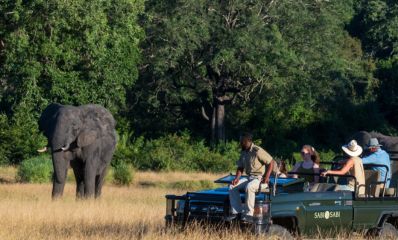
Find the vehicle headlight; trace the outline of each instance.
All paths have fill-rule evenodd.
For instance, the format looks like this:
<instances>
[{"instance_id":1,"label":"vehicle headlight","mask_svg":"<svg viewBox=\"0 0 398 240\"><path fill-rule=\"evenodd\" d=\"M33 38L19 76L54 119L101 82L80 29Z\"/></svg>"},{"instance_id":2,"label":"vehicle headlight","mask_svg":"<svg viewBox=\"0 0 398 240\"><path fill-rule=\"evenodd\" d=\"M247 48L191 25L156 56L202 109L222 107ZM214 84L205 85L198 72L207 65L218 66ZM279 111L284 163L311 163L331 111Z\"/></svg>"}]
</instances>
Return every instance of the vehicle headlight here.
<instances>
[{"instance_id":1,"label":"vehicle headlight","mask_svg":"<svg viewBox=\"0 0 398 240\"><path fill-rule=\"evenodd\" d=\"M262 222L269 221L268 217L269 215L270 208L269 204L263 203L256 203L254 207L253 222L260 223L258 222Z\"/></svg>"},{"instance_id":2,"label":"vehicle headlight","mask_svg":"<svg viewBox=\"0 0 398 240\"><path fill-rule=\"evenodd\" d=\"M182 214L184 213L185 201L183 200L179 200L177 203L176 209L177 213L181 213Z\"/></svg>"}]
</instances>

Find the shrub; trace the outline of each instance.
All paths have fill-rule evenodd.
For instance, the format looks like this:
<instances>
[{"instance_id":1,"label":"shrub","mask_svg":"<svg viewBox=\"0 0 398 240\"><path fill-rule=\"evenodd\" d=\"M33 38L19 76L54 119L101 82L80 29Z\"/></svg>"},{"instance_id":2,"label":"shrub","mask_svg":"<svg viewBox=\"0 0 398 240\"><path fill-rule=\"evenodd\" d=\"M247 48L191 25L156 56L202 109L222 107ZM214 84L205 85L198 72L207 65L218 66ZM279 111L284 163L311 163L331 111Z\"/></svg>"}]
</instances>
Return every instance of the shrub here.
<instances>
[{"instance_id":1,"label":"shrub","mask_svg":"<svg viewBox=\"0 0 398 240\"><path fill-rule=\"evenodd\" d=\"M121 185L129 185L133 180L134 171L133 170L131 166L129 166L126 162L122 161L118 163L114 170L114 179L116 184Z\"/></svg>"},{"instance_id":2,"label":"shrub","mask_svg":"<svg viewBox=\"0 0 398 240\"><path fill-rule=\"evenodd\" d=\"M18 167L17 176L16 178L20 181L24 182L37 183L46 183L51 181L53 173L53 169L52 160L47 156L37 156L39 157L32 158L28 160L22 161L20 165Z\"/></svg>"},{"instance_id":3,"label":"shrub","mask_svg":"<svg viewBox=\"0 0 398 240\"><path fill-rule=\"evenodd\" d=\"M239 146L237 142L232 141L217 145L213 144L206 146L205 141L194 141L183 131L182 136L170 135L156 139L146 140L141 136L141 137L130 140L130 136L126 134L119 136L119 142L114 156L112 162L112 166L116 166L119 162L124 161L131 164L136 168L140 170L171 171L177 171L190 172L194 171L217 172L223 172L234 171L236 168L235 163L239 157Z\"/></svg>"},{"instance_id":4,"label":"shrub","mask_svg":"<svg viewBox=\"0 0 398 240\"><path fill-rule=\"evenodd\" d=\"M22 161L40 155L37 151L37 149L40 149L47 144L45 137L39 133L36 120L15 117L14 119L9 119L3 112L0 116L0 165L18 164Z\"/></svg>"}]
</instances>

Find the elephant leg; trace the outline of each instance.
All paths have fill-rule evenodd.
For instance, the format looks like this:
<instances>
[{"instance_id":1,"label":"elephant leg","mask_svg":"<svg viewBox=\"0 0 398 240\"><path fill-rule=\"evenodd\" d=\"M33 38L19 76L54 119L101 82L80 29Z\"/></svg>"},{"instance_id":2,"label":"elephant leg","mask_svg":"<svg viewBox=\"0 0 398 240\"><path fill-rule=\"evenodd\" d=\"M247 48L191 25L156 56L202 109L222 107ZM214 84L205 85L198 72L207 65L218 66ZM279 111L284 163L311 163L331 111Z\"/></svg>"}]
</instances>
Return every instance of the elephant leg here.
<instances>
[{"instance_id":1,"label":"elephant leg","mask_svg":"<svg viewBox=\"0 0 398 240\"><path fill-rule=\"evenodd\" d=\"M96 180L96 184L95 195L96 198L100 197L103 184L107 174L109 166L115 151L117 143L116 139L116 135L112 135L110 136L104 137L101 141L102 150L101 157L102 162L101 163L101 168L103 168Z\"/></svg>"},{"instance_id":2,"label":"elephant leg","mask_svg":"<svg viewBox=\"0 0 398 240\"><path fill-rule=\"evenodd\" d=\"M76 159L71 162L71 165L73 169L77 186L76 189L76 195L77 199L82 199L84 196L84 186L85 188L84 179L84 163L83 161L79 159Z\"/></svg>"},{"instance_id":3,"label":"elephant leg","mask_svg":"<svg viewBox=\"0 0 398 240\"><path fill-rule=\"evenodd\" d=\"M96 177L95 195L95 198L99 198L101 196L101 192L104 181L108 170L109 165L108 165L102 170L101 174Z\"/></svg>"},{"instance_id":4,"label":"elephant leg","mask_svg":"<svg viewBox=\"0 0 398 240\"><path fill-rule=\"evenodd\" d=\"M95 196L95 187L97 172L98 168L100 164L100 160L101 147L98 140L96 140L91 144L87 146L82 149L83 157L84 160L85 158L85 187L84 185L85 192L85 196L86 198L90 198Z\"/></svg>"}]
</instances>

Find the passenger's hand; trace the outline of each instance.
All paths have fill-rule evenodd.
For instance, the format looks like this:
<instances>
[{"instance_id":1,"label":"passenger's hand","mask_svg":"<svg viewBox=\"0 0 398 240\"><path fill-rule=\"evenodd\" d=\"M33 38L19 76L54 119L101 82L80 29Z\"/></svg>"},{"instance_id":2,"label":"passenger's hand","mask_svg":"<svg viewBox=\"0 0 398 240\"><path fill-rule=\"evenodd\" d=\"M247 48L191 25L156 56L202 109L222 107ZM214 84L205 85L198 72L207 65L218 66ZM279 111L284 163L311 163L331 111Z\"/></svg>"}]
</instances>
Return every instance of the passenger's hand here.
<instances>
[{"instance_id":1,"label":"passenger's hand","mask_svg":"<svg viewBox=\"0 0 398 240\"><path fill-rule=\"evenodd\" d=\"M239 178L236 178L232 180L231 183L231 184L235 186L239 181Z\"/></svg>"},{"instance_id":2,"label":"passenger's hand","mask_svg":"<svg viewBox=\"0 0 398 240\"><path fill-rule=\"evenodd\" d=\"M322 177L326 177L327 173L326 171L323 172L319 175Z\"/></svg>"},{"instance_id":3,"label":"passenger's hand","mask_svg":"<svg viewBox=\"0 0 398 240\"><path fill-rule=\"evenodd\" d=\"M270 181L269 182L269 177L263 177L261 180L262 183L269 183Z\"/></svg>"}]
</instances>

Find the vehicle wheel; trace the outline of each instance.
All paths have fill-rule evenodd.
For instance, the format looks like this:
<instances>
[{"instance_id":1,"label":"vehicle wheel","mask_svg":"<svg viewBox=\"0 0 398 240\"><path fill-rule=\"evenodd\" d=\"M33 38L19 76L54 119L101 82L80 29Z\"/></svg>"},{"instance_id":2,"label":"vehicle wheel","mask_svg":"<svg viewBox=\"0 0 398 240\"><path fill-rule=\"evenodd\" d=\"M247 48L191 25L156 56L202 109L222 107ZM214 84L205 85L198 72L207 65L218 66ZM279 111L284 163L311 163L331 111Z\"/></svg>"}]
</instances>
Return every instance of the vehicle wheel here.
<instances>
[{"instance_id":1,"label":"vehicle wheel","mask_svg":"<svg viewBox=\"0 0 398 240\"><path fill-rule=\"evenodd\" d=\"M381 231L380 238L385 239L397 239L398 237L398 233L395 227L392 225L388 223L386 223Z\"/></svg>"},{"instance_id":2,"label":"vehicle wheel","mask_svg":"<svg viewBox=\"0 0 398 240\"><path fill-rule=\"evenodd\" d=\"M397 239L398 237L398 233L395 227L392 225L388 223L386 223L381 231L375 228L373 228L369 229L366 235L369 238L373 238L390 239Z\"/></svg>"},{"instance_id":3,"label":"vehicle wheel","mask_svg":"<svg viewBox=\"0 0 398 240\"><path fill-rule=\"evenodd\" d=\"M293 238L289 231L283 227L275 224L271 224L262 234L261 233L258 239L259 239L262 237L266 237L266 239L270 239L268 238L275 239L284 239L288 240L293 239Z\"/></svg>"}]
</instances>

